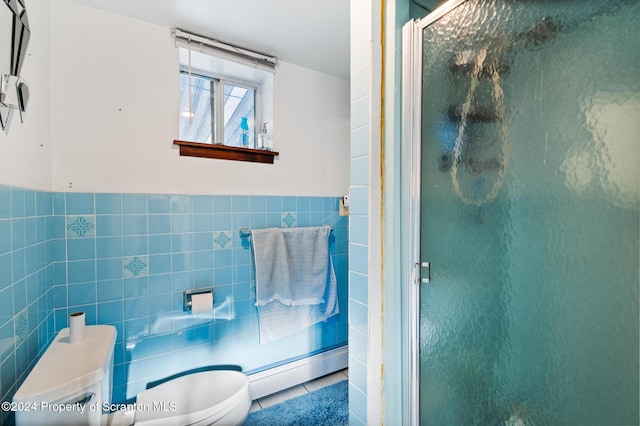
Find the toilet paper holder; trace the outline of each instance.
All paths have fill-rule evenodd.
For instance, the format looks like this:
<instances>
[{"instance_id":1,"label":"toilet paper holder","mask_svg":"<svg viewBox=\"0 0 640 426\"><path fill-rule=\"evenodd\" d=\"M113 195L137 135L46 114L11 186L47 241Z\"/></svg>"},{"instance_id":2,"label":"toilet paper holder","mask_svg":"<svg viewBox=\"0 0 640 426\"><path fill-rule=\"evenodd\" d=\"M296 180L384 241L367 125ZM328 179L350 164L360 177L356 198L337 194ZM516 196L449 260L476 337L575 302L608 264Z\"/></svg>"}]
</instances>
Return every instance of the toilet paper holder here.
<instances>
[{"instance_id":1,"label":"toilet paper holder","mask_svg":"<svg viewBox=\"0 0 640 426\"><path fill-rule=\"evenodd\" d=\"M192 296L195 295L207 293L211 293L213 298L213 287L204 288L185 290L183 293L183 312L190 312L192 308Z\"/></svg>"}]
</instances>

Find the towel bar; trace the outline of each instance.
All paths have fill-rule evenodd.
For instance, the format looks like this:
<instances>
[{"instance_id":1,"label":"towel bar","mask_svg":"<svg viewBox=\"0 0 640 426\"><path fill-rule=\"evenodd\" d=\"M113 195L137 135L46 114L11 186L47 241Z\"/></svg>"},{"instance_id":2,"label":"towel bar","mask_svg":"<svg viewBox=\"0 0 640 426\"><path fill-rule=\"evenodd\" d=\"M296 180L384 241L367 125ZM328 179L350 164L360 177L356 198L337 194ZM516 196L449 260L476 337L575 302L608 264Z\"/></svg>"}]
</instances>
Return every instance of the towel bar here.
<instances>
[{"instance_id":1,"label":"towel bar","mask_svg":"<svg viewBox=\"0 0 640 426\"><path fill-rule=\"evenodd\" d=\"M251 232L250 228L246 227L241 227L240 226L239 231L240 238L249 238L251 234ZM330 227L331 231L333 231L333 229L334 228ZM327 225L323 225L321 226L325 226Z\"/></svg>"}]
</instances>

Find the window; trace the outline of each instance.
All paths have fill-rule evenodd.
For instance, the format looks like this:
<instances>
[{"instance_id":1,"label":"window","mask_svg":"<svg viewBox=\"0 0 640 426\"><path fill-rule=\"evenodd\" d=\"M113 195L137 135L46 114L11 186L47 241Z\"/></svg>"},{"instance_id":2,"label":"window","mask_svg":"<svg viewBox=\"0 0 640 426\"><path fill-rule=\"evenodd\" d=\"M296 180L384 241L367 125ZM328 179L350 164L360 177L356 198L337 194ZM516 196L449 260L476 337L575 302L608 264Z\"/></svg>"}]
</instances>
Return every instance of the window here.
<instances>
[{"instance_id":1,"label":"window","mask_svg":"<svg viewBox=\"0 0 640 426\"><path fill-rule=\"evenodd\" d=\"M191 73L183 68L180 73L180 140L219 144L247 148L261 148L255 144L258 139L256 123L260 123L260 109L256 102L259 87L249 82L236 81L226 78ZM191 108L188 107L191 99Z\"/></svg>"},{"instance_id":2,"label":"window","mask_svg":"<svg viewBox=\"0 0 640 426\"><path fill-rule=\"evenodd\" d=\"M173 142L180 147L180 155L272 163L278 152L272 151L271 136L273 125L273 77L277 64L277 58L176 29L172 29L176 44L179 49L180 125L179 139Z\"/></svg>"}]
</instances>

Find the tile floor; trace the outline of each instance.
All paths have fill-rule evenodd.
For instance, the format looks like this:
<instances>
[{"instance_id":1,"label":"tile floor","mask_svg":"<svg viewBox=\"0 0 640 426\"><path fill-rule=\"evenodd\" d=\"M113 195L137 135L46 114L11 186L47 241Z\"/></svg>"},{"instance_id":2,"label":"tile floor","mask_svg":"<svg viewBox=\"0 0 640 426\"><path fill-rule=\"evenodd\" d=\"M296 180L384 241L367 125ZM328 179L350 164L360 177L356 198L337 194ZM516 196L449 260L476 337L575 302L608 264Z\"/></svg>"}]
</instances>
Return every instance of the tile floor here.
<instances>
[{"instance_id":1,"label":"tile floor","mask_svg":"<svg viewBox=\"0 0 640 426\"><path fill-rule=\"evenodd\" d=\"M280 403L285 401L317 390L322 388L339 382L348 379L348 369L339 371L299 385L261 398L257 400L253 401L250 412L257 411Z\"/></svg>"}]
</instances>

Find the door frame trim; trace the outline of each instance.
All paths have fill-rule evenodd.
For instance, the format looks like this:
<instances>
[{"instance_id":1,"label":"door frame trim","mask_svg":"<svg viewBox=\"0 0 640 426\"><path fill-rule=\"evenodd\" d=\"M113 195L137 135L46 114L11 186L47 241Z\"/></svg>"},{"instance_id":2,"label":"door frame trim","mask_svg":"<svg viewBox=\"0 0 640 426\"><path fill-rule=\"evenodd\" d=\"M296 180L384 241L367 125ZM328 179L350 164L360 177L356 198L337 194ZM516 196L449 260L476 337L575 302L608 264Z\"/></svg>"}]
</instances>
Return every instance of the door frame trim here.
<instances>
[{"instance_id":1,"label":"door frame trim","mask_svg":"<svg viewBox=\"0 0 640 426\"><path fill-rule=\"evenodd\" d=\"M408 399L408 425L419 425L419 303L420 299L415 266L419 261L420 191L420 147L421 131L420 126L421 80L420 76L421 62L421 55L417 45L421 45L421 37L416 35L418 30L417 21L413 20L404 25L402 31L402 177L401 211L403 216L401 222L402 230L401 235L406 236L402 247L404 254L403 258L404 284L407 294L407 308L405 316L407 327L406 351Z\"/></svg>"},{"instance_id":2,"label":"door frame trim","mask_svg":"<svg viewBox=\"0 0 640 426\"><path fill-rule=\"evenodd\" d=\"M406 388L409 403L404 406L408 408L408 425L418 426L420 422L420 270L421 185L421 144L422 134L421 130L422 100L422 53L423 41L422 30L468 0L450 0L420 20L411 20L402 27L402 121L401 128L402 134L401 143L402 149L401 208L402 214L401 235L405 237L401 246L403 253L402 257L403 283L407 296L407 307L404 321L408 328L405 349L406 370L408 377Z\"/></svg>"}]
</instances>

